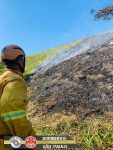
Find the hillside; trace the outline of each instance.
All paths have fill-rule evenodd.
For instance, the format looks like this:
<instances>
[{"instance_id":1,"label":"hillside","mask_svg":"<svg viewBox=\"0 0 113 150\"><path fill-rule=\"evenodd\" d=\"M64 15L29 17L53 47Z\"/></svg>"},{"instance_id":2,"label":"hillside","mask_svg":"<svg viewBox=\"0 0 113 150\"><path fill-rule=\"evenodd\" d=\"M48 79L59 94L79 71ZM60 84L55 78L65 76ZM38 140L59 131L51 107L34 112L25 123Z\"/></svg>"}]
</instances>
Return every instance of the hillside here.
<instances>
[{"instance_id":1,"label":"hillside","mask_svg":"<svg viewBox=\"0 0 113 150\"><path fill-rule=\"evenodd\" d=\"M49 62L49 67L47 70L48 64L39 68L36 72L31 78L30 82L30 86L31 90L35 96L34 100L38 101L43 104L42 110L46 113L50 111L61 111L67 113L78 114L82 115L82 112L84 115L91 112L97 112L102 113L107 110L113 110L112 98L113 86L112 88L113 62L112 60L113 56L113 46L111 42L111 37L109 41L108 38L110 33L104 35L104 40L107 39L104 43L100 42L96 43L96 37L92 38L92 37L86 40L79 43L74 47L69 49L67 52L69 54L67 59L64 51L62 54L62 58L63 58L61 62L59 62L58 58L60 54L56 57L58 63L55 65L56 60ZM89 46L87 45L88 49L82 50L84 52L81 52L81 45L86 44L91 40L95 40L95 43ZM75 54L76 48L79 48L76 56ZM97 36L97 40L101 37Z\"/></svg>"},{"instance_id":2,"label":"hillside","mask_svg":"<svg viewBox=\"0 0 113 150\"><path fill-rule=\"evenodd\" d=\"M53 58L58 55L59 55L60 52L62 52L66 51L79 43L80 43L81 40L79 41L70 42L70 43L59 46L58 47L49 49L43 52L38 53L34 55L28 56L26 58L26 74L31 73L29 72L33 72L37 69L36 68L45 63L49 60Z\"/></svg>"},{"instance_id":3,"label":"hillside","mask_svg":"<svg viewBox=\"0 0 113 150\"><path fill-rule=\"evenodd\" d=\"M67 134L75 136L75 141L84 145L81 149L92 149L90 150L101 149L105 150L113 147L113 137L111 133L113 132L113 75L113 32L109 32L96 36L87 38L82 41L65 52L59 54L52 59L45 63L40 66L30 78L28 85L29 97L29 102L28 111L29 117L33 124L38 134L58 134L62 135Z\"/></svg>"},{"instance_id":4,"label":"hillside","mask_svg":"<svg viewBox=\"0 0 113 150\"><path fill-rule=\"evenodd\" d=\"M52 49L46 51L32 56L27 57L27 62L26 75L32 72L31 76L27 79L29 102L27 111L28 113L28 119L30 119L37 134L38 135L69 135L73 137L75 142L81 144L80 150L111 150L113 147L113 82L113 30L99 35L86 38L76 42L69 43L65 45ZM3 70L2 66L0 66L0 70Z\"/></svg>"},{"instance_id":5,"label":"hillside","mask_svg":"<svg viewBox=\"0 0 113 150\"><path fill-rule=\"evenodd\" d=\"M43 74L39 75L35 75L32 77L31 84L31 88L34 89L33 92L36 96L37 100L43 103L44 110L48 112L53 110L56 111L63 111L69 113L76 113L80 111L80 116L82 112L82 111L85 116L84 112L81 108L81 107L85 108L84 107L92 109L92 111L97 111L102 112L108 110L113 110L112 96L113 90L113 84L112 86L113 78L113 47L111 44L110 46L106 46L97 50L93 52L87 52L76 57L72 58L69 60L61 63L56 66L53 67L48 70Z\"/></svg>"}]
</instances>

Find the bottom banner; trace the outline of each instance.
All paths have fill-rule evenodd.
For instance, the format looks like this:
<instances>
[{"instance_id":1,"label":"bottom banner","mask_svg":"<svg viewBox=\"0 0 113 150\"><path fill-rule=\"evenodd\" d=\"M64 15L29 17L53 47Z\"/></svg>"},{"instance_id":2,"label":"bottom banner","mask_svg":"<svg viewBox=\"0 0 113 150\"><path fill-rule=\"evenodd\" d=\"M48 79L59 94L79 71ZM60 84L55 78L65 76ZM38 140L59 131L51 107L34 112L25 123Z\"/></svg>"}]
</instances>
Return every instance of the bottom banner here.
<instances>
[{"instance_id":1,"label":"bottom banner","mask_svg":"<svg viewBox=\"0 0 113 150\"><path fill-rule=\"evenodd\" d=\"M26 137L22 136L21 137L15 136L5 136L4 139L4 148L8 148L21 149L27 149L25 148L31 149L35 149L35 148L40 150L47 149L69 149L80 148L80 144L75 143L73 139L71 137L67 136L35 136L37 137L31 136Z\"/></svg>"}]
</instances>

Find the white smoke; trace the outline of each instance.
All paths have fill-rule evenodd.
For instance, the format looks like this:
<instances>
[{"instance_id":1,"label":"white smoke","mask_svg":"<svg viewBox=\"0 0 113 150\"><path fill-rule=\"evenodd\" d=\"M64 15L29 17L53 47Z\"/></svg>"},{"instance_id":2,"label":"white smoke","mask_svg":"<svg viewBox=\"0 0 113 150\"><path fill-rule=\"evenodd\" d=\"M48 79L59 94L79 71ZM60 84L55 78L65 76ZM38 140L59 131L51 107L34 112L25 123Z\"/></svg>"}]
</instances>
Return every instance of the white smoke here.
<instances>
[{"instance_id":1,"label":"white smoke","mask_svg":"<svg viewBox=\"0 0 113 150\"><path fill-rule=\"evenodd\" d=\"M87 38L83 39L80 43L75 46L68 49L64 51L59 52L56 56L51 57L38 67L38 70L36 72L40 74L41 73L43 73L50 68L58 64L59 63L69 59L77 55L87 51L91 51L91 52L101 47L106 45L110 45L113 44L113 31L109 31L109 32L97 35L98 36L94 36Z\"/></svg>"}]
</instances>

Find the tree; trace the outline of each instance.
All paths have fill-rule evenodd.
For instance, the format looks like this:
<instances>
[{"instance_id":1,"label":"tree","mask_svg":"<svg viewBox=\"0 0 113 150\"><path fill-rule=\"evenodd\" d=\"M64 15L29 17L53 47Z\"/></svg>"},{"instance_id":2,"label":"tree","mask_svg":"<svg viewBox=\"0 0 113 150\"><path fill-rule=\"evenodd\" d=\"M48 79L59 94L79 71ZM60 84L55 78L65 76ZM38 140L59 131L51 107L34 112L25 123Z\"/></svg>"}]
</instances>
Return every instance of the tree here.
<instances>
[{"instance_id":1,"label":"tree","mask_svg":"<svg viewBox=\"0 0 113 150\"><path fill-rule=\"evenodd\" d=\"M113 6L109 5L111 6L107 6L101 9L96 11L97 10L92 9L91 12L91 14L93 14L95 19L99 19L110 20L111 18L112 16L113 18Z\"/></svg>"}]
</instances>

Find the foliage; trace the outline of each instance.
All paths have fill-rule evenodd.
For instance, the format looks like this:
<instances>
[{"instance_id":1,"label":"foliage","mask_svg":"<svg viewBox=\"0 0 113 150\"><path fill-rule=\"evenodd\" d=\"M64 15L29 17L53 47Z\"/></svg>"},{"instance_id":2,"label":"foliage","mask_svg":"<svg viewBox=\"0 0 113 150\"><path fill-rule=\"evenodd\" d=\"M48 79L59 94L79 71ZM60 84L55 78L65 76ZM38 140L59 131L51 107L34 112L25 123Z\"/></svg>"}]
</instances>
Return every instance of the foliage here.
<instances>
[{"instance_id":1,"label":"foliage","mask_svg":"<svg viewBox=\"0 0 113 150\"><path fill-rule=\"evenodd\" d=\"M93 14L95 18L95 19L99 19L110 20L113 15L113 6L107 6L99 10L97 10L97 11L93 9L91 10L91 14Z\"/></svg>"}]
</instances>

